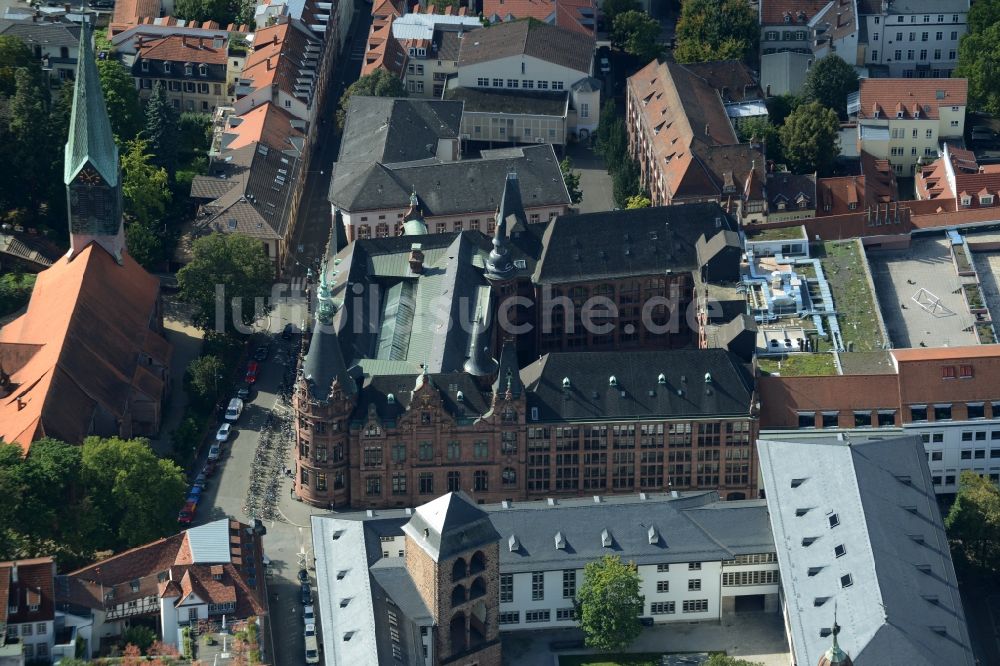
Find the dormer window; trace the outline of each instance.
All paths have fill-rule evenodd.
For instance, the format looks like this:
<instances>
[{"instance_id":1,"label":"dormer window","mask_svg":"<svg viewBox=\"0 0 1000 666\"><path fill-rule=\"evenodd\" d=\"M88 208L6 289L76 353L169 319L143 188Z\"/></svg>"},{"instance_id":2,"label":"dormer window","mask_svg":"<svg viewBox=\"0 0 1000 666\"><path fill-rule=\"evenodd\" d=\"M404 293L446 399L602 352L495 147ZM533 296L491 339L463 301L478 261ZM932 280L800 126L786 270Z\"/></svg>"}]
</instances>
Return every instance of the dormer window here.
<instances>
[{"instance_id":1,"label":"dormer window","mask_svg":"<svg viewBox=\"0 0 1000 666\"><path fill-rule=\"evenodd\" d=\"M961 205L964 207L969 207L971 204L971 197L969 196L965 196L961 197Z\"/></svg>"},{"instance_id":2,"label":"dormer window","mask_svg":"<svg viewBox=\"0 0 1000 666\"><path fill-rule=\"evenodd\" d=\"M141 71L144 72L148 72L149 70L149 61L144 59L141 62Z\"/></svg>"},{"instance_id":3,"label":"dormer window","mask_svg":"<svg viewBox=\"0 0 1000 666\"><path fill-rule=\"evenodd\" d=\"M903 111L901 110L899 111L897 111L897 116L896 114L897 119L902 118L903 118Z\"/></svg>"},{"instance_id":4,"label":"dormer window","mask_svg":"<svg viewBox=\"0 0 1000 666\"><path fill-rule=\"evenodd\" d=\"M189 77L193 75L193 65L190 63L186 63L184 66L184 75Z\"/></svg>"},{"instance_id":5,"label":"dormer window","mask_svg":"<svg viewBox=\"0 0 1000 666\"><path fill-rule=\"evenodd\" d=\"M203 63L199 65L199 76L206 77L208 72L207 65Z\"/></svg>"},{"instance_id":6,"label":"dormer window","mask_svg":"<svg viewBox=\"0 0 1000 666\"><path fill-rule=\"evenodd\" d=\"M785 201L780 199L777 203L777 209L780 210L785 210L786 206Z\"/></svg>"},{"instance_id":7,"label":"dormer window","mask_svg":"<svg viewBox=\"0 0 1000 666\"><path fill-rule=\"evenodd\" d=\"M855 210L857 207L857 202L850 202L848 205L849 210Z\"/></svg>"},{"instance_id":8,"label":"dormer window","mask_svg":"<svg viewBox=\"0 0 1000 666\"><path fill-rule=\"evenodd\" d=\"M163 62L163 69L164 73L171 73L172 70L171 63L167 61Z\"/></svg>"},{"instance_id":9,"label":"dormer window","mask_svg":"<svg viewBox=\"0 0 1000 666\"><path fill-rule=\"evenodd\" d=\"M785 14L783 18L785 24L790 24L791 22L791 15L789 14Z\"/></svg>"},{"instance_id":10,"label":"dormer window","mask_svg":"<svg viewBox=\"0 0 1000 666\"><path fill-rule=\"evenodd\" d=\"M980 205L986 206L993 205L993 201L994 197L990 194L983 194L985 195L980 195L979 200Z\"/></svg>"}]
</instances>

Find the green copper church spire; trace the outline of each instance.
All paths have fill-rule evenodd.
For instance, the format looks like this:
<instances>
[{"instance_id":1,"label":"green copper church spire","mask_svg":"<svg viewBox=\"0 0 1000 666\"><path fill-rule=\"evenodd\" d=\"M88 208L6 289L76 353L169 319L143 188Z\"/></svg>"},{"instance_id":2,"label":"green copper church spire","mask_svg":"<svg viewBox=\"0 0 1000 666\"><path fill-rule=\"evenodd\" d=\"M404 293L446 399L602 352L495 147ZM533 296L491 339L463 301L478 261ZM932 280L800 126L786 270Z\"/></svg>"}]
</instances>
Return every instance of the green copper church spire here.
<instances>
[{"instance_id":1,"label":"green copper church spire","mask_svg":"<svg viewBox=\"0 0 1000 666\"><path fill-rule=\"evenodd\" d=\"M68 256L71 260L93 243L98 244L121 264L125 243L122 221L122 197L118 150L114 140L91 41L91 33L88 24L84 23L81 30L79 51L68 140L65 149L65 164L64 181L67 191L71 248Z\"/></svg>"},{"instance_id":2,"label":"green copper church spire","mask_svg":"<svg viewBox=\"0 0 1000 666\"><path fill-rule=\"evenodd\" d=\"M91 30L85 21L81 29L79 51L68 140L65 149L64 184L69 185L85 165L89 161L109 186L116 187L118 183L118 151L111 128L91 41Z\"/></svg>"}]
</instances>

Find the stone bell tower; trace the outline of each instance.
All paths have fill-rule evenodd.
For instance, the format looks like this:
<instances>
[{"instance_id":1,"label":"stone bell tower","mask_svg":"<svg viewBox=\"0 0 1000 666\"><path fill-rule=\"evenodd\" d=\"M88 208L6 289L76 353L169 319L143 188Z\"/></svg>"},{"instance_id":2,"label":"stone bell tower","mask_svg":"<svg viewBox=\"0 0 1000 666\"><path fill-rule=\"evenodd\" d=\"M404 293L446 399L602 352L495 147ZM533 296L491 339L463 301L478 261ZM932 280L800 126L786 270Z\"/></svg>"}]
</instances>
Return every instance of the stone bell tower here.
<instances>
[{"instance_id":1,"label":"stone bell tower","mask_svg":"<svg viewBox=\"0 0 1000 666\"><path fill-rule=\"evenodd\" d=\"M500 666L501 656L498 623L499 595L499 536L486 512L476 506L468 496L460 492L449 493L415 509L413 516L404 527L406 567L434 620L433 664L438 665L457 665Z\"/></svg>"}]
</instances>

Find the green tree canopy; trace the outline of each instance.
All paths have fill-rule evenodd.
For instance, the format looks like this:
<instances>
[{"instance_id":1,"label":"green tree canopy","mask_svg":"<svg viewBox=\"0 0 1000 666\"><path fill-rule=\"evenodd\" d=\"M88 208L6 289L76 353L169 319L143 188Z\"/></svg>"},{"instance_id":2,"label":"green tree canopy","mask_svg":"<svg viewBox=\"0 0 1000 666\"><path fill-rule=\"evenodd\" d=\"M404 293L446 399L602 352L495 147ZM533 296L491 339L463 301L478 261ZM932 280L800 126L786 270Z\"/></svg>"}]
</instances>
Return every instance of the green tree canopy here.
<instances>
[{"instance_id":1,"label":"green tree canopy","mask_svg":"<svg viewBox=\"0 0 1000 666\"><path fill-rule=\"evenodd\" d=\"M572 203L579 203L582 199L582 193L580 189L580 174L574 173L572 161L569 157L565 157L560 163L560 169Z\"/></svg>"},{"instance_id":2,"label":"green tree canopy","mask_svg":"<svg viewBox=\"0 0 1000 666\"><path fill-rule=\"evenodd\" d=\"M187 367L185 379L187 383L189 397L202 409L210 409L218 400L219 380L224 379L226 369L221 359L214 355L203 355L192 360Z\"/></svg>"},{"instance_id":3,"label":"green tree canopy","mask_svg":"<svg viewBox=\"0 0 1000 666\"><path fill-rule=\"evenodd\" d=\"M821 176L829 175L839 152L838 134L839 130L839 121L834 111L816 102L811 102L799 106L787 119L780 131L782 150L790 169L795 173L809 173L816 171Z\"/></svg>"},{"instance_id":4,"label":"green tree canopy","mask_svg":"<svg viewBox=\"0 0 1000 666\"><path fill-rule=\"evenodd\" d=\"M759 36L759 26L755 10L744 0L684 0L677 24L674 57L679 62L694 62L715 60L742 59L750 55L756 47Z\"/></svg>"},{"instance_id":5,"label":"green tree canopy","mask_svg":"<svg viewBox=\"0 0 1000 666\"><path fill-rule=\"evenodd\" d=\"M133 645L140 651L144 653L150 648L156 639L156 634L152 629L145 625L139 625L137 624L125 630L122 635L122 641L127 645Z\"/></svg>"},{"instance_id":6,"label":"green tree canopy","mask_svg":"<svg viewBox=\"0 0 1000 666\"><path fill-rule=\"evenodd\" d=\"M168 175L173 178L177 167L179 126L177 114L167 97L165 87L162 82L157 81L145 108L145 128L142 136L147 141L153 164L166 170Z\"/></svg>"},{"instance_id":7,"label":"green tree canopy","mask_svg":"<svg viewBox=\"0 0 1000 666\"><path fill-rule=\"evenodd\" d=\"M1000 114L1000 22L989 25L979 31L969 33L961 39L959 47L959 61L954 76L968 78L968 98L970 110L981 111L991 114Z\"/></svg>"},{"instance_id":8,"label":"green tree canopy","mask_svg":"<svg viewBox=\"0 0 1000 666\"><path fill-rule=\"evenodd\" d=\"M846 101L848 94L858 91L859 86L858 77L855 69L838 55L830 54L816 61L809 70L803 85L802 96L805 102L816 101L827 107L835 110L842 118L847 118Z\"/></svg>"},{"instance_id":9,"label":"green tree canopy","mask_svg":"<svg viewBox=\"0 0 1000 666\"><path fill-rule=\"evenodd\" d=\"M337 116L338 127L343 127L350 98L355 95L386 97L406 97L407 93L405 87L399 77L385 69L381 68L361 77L347 88L341 96Z\"/></svg>"},{"instance_id":10,"label":"green tree canopy","mask_svg":"<svg viewBox=\"0 0 1000 666\"><path fill-rule=\"evenodd\" d=\"M614 199L620 207L625 206L632 197L640 193L640 171L638 165L631 157L627 156L612 173L612 186Z\"/></svg>"},{"instance_id":11,"label":"green tree canopy","mask_svg":"<svg viewBox=\"0 0 1000 666\"><path fill-rule=\"evenodd\" d=\"M50 185L57 177L53 170L54 163L50 151L57 149L48 125L47 88L41 84L38 77L29 68L19 67L14 74L16 89L9 103L9 129L12 141L12 151L16 161L16 169L9 172L17 184L19 194L14 197L26 207L33 218L37 217L41 206L52 191Z\"/></svg>"},{"instance_id":12,"label":"green tree canopy","mask_svg":"<svg viewBox=\"0 0 1000 666\"><path fill-rule=\"evenodd\" d=\"M168 175L166 170L153 164L153 157L148 151L148 143L141 139L134 139L127 143L121 157L122 179L122 190L126 211L136 220L147 225L159 222L163 216L171 198Z\"/></svg>"},{"instance_id":13,"label":"green tree canopy","mask_svg":"<svg viewBox=\"0 0 1000 666\"><path fill-rule=\"evenodd\" d=\"M1000 569L1000 489L989 478L967 470L961 473L958 492L944 523L954 551L959 558L974 566L993 571Z\"/></svg>"},{"instance_id":14,"label":"green tree canopy","mask_svg":"<svg viewBox=\"0 0 1000 666\"><path fill-rule=\"evenodd\" d=\"M643 613L644 597L639 593L640 579L634 562L624 563L619 556L605 556L600 560L588 563L584 570L584 580L578 591L577 605L580 625L584 632L587 646L606 651L622 650L634 641L641 632L639 617Z\"/></svg>"},{"instance_id":15,"label":"green tree canopy","mask_svg":"<svg viewBox=\"0 0 1000 666\"><path fill-rule=\"evenodd\" d=\"M647 208L652 206L651 198L642 193L630 197L627 201L625 208L629 210L636 209Z\"/></svg>"},{"instance_id":16,"label":"green tree canopy","mask_svg":"<svg viewBox=\"0 0 1000 666\"><path fill-rule=\"evenodd\" d=\"M783 161L779 132L778 128L770 122L768 118L760 116L750 118L739 123L736 128L737 134L740 141L746 143L756 139L764 144L767 158L779 163Z\"/></svg>"},{"instance_id":17,"label":"green tree canopy","mask_svg":"<svg viewBox=\"0 0 1000 666\"><path fill-rule=\"evenodd\" d=\"M637 0L604 0L601 4L601 10L609 26L613 26L615 17L629 11L636 11L640 10L640 6Z\"/></svg>"},{"instance_id":18,"label":"green tree canopy","mask_svg":"<svg viewBox=\"0 0 1000 666\"><path fill-rule=\"evenodd\" d=\"M97 66L113 133L120 143L133 139L142 128L143 122L142 109L134 79L122 63L114 59L97 60Z\"/></svg>"},{"instance_id":19,"label":"green tree canopy","mask_svg":"<svg viewBox=\"0 0 1000 666\"><path fill-rule=\"evenodd\" d=\"M187 485L183 470L171 461L158 458L145 439L124 440L117 438L88 437L80 448L82 460L81 474L89 490L90 499L98 515L102 518L101 525L109 541L119 548L130 548L153 540L176 529L176 511L183 500Z\"/></svg>"},{"instance_id":20,"label":"green tree canopy","mask_svg":"<svg viewBox=\"0 0 1000 666\"><path fill-rule=\"evenodd\" d=\"M976 0L969 10L967 19L970 33L979 33L984 31L991 26L1000 23L1000 0Z\"/></svg>"},{"instance_id":21,"label":"green tree canopy","mask_svg":"<svg viewBox=\"0 0 1000 666\"><path fill-rule=\"evenodd\" d=\"M12 36L0 35L0 97L12 97L17 87L15 76L18 69L26 68L36 81L40 81L42 76L38 63L29 49L20 38Z\"/></svg>"},{"instance_id":22,"label":"green tree canopy","mask_svg":"<svg viewBox=\"0 0 1000 666\"><path fill-rule=\"evenodd\" d=\"M802 102L801 98L791 94L771 96L766 100L766 104L769 118L772 124L778 127L782 126L787 118Z\"/></svg>"},{"instance_id":23,"label":"green tree canopy","mask_svg":"<svg viewBox=\"0 0 1000 666\"><path fill-rule=\"evenodd\" d=\"M647 14L636 10L630 10L616 15L613 23L612 34L613 42L628 53L637 57L643 62L649 61L662 54L663 46L658 41L660 30L660 23Z\"/></svg>"},{"instance_id":24,"label":"green tree canopy","mask_svg":"<svg viewBox=\"0 0 1000 666\"><path fill-rule=\"evenodd\" d=\"M240 331L234 326L234 315L241 326L248 327L254 322L257 298L266 306L264 299L269 296L274 274L274 268L260 241L241 234L214 233L198 239L193 243L192 261L178 272L181 299L194 306L194 323L202 330L234 335ZM224 289L224 301L216 312L216 285Z\"/></svg>"},{"instance_id":25,"label":"green tree canopy","mask_svg":"<svg viewBox=\"0 0 1000 666\"><path fill-rule=\"evenodd\" d=\"M176 17L200 22L209 21L215 21L224 26L232 23L240 4L231 0L176 0L174 11Z\"/></svg>"}]
</instances>

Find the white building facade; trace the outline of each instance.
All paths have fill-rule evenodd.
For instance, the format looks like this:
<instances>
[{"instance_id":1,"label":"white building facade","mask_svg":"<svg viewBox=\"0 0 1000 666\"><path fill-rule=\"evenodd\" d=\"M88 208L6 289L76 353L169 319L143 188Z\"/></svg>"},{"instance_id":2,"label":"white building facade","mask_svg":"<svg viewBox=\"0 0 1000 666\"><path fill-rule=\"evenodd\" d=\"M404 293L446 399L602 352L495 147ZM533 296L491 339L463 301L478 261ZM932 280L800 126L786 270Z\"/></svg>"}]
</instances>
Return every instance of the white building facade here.
<instances>
[{"instance_id":1,"label":"white building facade","mask_svg":"<svg viewBox=\"0 0 1000 666\"><path fill-rule=\"evenodd\" d=\"M902 78L948 78L957 66L959 41L968 31L969 0L884 0L880 2L859 3L861 21L865 24L868 41L864 59L864 66L879 66L887 69L888 76Z\"/></svg>"}]
</instances>

